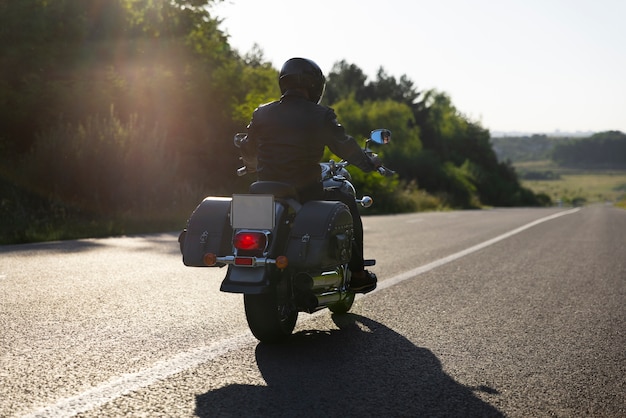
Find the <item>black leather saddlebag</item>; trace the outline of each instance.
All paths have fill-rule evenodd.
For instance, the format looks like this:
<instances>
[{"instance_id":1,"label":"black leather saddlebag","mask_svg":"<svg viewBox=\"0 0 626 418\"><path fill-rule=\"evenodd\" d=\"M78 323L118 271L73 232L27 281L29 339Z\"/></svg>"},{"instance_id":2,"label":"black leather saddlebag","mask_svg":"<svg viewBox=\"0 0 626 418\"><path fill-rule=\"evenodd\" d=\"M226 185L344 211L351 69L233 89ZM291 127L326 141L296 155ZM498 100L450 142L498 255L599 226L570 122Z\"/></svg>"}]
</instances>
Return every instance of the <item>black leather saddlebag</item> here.
<instances>
[{"instance_id":1,"label":"black leather saddlebag","mask_svg":"<svg viewBox=\"0 0 626 418\"><path fill-rule=\"evenodd\" d=\"M213 253L219 256L232 255L232 229L230 225L229 216L232 198L228 197L206 197L193 212L190 218L186 229L179 238L183 262L186 266L201 267L206 267L203 258L206 253ZM219 264L215 266L224 266Z\"/></svg>"},{"instance_id":2,"label":"black leather saddlebag","mask_svg":"<svg viewBox=\"0 0 626 418\"><path fill-rule=\"evenodd\" d=\"M303 205L301 209L297 214L290 235L286 254L289 261L289 266L298 269L312 269L332 267L349 261L351 256L353 232L352 217L348 208L345 204L335 201L310 201Z\"/></svg>"}]
</instances>

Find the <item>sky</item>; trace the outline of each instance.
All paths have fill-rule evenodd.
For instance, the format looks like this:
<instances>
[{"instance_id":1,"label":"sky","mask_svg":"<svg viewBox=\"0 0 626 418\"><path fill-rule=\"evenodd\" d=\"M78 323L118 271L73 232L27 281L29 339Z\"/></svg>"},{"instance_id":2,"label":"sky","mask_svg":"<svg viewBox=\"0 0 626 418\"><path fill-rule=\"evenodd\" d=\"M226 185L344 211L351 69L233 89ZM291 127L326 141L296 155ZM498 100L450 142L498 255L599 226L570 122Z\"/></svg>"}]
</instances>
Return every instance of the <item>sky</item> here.
<instances>
[{"instance_id":1,"label":"sky","mask_svg":"<svg viewBox=\"0 0 626 418\"><path fill-rule=\"evenodd\" d=\"M448 94L457 110L471 120L494 132L550 133L618 130L626 132L626 0L266 0L225 0L211 8L213 16L222 19L221 28L229 37L229 44L244 55L256 44L260 47L266 60L279 69L287 59L298 56L313 59L327 75L336 62L343 60L358 67L373 81L381 66L389 76L400 77L405 74L420 91L433 89Z\"/></svg>"}]
</instances>

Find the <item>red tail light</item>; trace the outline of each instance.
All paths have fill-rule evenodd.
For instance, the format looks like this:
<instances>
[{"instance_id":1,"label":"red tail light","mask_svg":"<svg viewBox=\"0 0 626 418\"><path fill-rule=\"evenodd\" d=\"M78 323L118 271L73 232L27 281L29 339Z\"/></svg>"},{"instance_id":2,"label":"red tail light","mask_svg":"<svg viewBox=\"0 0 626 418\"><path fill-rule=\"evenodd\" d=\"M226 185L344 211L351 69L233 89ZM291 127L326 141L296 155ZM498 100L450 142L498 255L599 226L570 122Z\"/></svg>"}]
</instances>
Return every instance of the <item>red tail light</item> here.
<instances>
[{"instance_id":1,"label":"red tail light","mask_svg":"<svg viewBox=\"0 0 626 418\"><path fill-rule=\"evenodd\" d=\"M267 238L265 234L261 232L249 231L242 231L235 234L233 240L233 244L236 249L244 251L265 250L267 243Z\"/></svg>"}]
</instances>

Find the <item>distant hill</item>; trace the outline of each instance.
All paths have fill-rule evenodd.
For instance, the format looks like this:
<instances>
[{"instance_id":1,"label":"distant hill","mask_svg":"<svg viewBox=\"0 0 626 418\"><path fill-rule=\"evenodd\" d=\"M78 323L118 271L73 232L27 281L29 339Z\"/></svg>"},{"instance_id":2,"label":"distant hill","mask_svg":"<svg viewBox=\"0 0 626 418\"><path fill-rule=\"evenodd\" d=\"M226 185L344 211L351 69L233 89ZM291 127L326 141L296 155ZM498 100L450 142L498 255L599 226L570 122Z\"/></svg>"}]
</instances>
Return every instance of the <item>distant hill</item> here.
<instances>
[{"instance_id":1,"label":"distant hill","mask_svg":"<svg viewBox=\"0 0 626 418\"><path fill-rule=\"evenodd\" d=\"M536 135L543 135L552 138L582 138L589 137L596 133L595 131L580 131L570 132L557 130L552 132L536 132L508 131L491 131L491 136L495 138L499 138L514 137L512 138L530 137Z\"/></svg>"},{"instance_id":2,"label":"distant hill","mask_svg":"<svg viewBox=\"0 0 626 418\"><path fill-rule=\"evenodd\" d=\"M609 168L626 168L626 134L619 131L607 131L594 134L588 137L553 137L543 134L537 134L529 136L513 137L492 137L491 140L493 148L499 160L504 161L509 160L514 163L531 161L552 160L560 166L574 168L600 169Z\"/></svg>"},{"instance_id":3,"label":"distant hill","mask_svg":"<svg viewBox=\"0 0 626 418\"><path fill-rule=\"evenodd\" d=\"M524 162L529 161L548 160L552 158L552 153L557 143L570 140L572 138L554 137L550 137L544 134L535 134L530 136L508 137L492 137L491 140L493 148L499 160L499 161Z\"/></svg>"}]
</instances>

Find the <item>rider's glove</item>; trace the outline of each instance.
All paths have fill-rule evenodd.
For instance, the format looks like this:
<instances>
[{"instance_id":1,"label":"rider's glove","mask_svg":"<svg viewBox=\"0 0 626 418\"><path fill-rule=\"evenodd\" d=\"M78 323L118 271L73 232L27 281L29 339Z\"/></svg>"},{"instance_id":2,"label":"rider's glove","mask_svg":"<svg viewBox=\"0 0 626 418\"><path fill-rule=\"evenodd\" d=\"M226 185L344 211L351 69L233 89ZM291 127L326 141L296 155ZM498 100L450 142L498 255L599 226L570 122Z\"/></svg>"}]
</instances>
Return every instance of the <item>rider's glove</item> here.
<instances>
[{"instance_id":1,"label":"rider's glove","mask_svg":"<svg viewBox=\"0 0 626 418\"><path fill-rule=\"evenodd\" d=\"M381 160L377 155L378 154L371 153L367 155L370 159L370 162L373 164L374 168L377 168L383 165L382 161Z\"/></svg>"}]
</instances>

